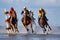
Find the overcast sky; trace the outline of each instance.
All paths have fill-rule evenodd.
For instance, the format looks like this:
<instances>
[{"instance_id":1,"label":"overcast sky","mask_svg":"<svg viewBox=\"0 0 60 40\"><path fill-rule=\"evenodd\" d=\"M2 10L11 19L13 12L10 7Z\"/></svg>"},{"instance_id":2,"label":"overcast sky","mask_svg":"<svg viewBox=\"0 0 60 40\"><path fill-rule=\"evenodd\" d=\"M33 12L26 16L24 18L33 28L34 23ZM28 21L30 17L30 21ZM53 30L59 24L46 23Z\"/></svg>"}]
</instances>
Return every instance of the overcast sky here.
<instances>
[{"instance_id":1,"label":"overcast sky","mask_svg":"<svg viewBox=\"0 0 60 40\"><path fill-rule=\"evenodd\" d=\"M5 16L3 13L4 9L10 10L9 9L11 8L9 7L14 7L14 8L16 11L18 18L18 24L19 26L22 25L21 20L22 16L21 15L21 11L22 11L24 6L26 6L28 10L32 10L34 13L34 17L37 19L35 21L39 20L38 19L37 11L38 11L40 7L44 8L47 14L46 15L49 20L49 22L48 20L49 25L53 26L52 25L56 26L60 26L60 0L0 0L0 25L4 25L2 24L6 25L5 24L4 20ZM37 22L36 23L37 25Z\"/></svg>"}]
</instances>

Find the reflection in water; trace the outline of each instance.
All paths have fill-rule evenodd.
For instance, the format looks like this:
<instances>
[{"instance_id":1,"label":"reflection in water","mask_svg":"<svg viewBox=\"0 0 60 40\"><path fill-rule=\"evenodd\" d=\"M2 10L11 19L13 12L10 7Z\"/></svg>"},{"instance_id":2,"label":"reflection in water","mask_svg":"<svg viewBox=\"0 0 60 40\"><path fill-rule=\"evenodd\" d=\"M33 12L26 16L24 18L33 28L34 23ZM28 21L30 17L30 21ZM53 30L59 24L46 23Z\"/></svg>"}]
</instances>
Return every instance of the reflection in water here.
<instances>
[{"instance_id":1,"label":"reflection in water","mask_svg":"<svg viewBox=\"0 0 60 40\"><path fill-rule=\"evenodd\" d=\"M24 35L24 34L12 35L8 35L4 34L2 35L1 33L0 38L0 40L60 40L60 35L51 35L53 34L49 35L39 34L28 34Z\"/></svg>"}]
</instances>

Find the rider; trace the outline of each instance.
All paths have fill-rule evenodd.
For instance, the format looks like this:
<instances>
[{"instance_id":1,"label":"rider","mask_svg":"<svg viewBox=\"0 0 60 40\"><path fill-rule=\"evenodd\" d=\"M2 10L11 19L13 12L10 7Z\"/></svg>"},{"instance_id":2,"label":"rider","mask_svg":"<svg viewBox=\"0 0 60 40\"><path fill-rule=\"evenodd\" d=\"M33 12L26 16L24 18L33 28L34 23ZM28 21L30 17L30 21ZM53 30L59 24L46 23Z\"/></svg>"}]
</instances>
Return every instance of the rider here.
<instances>
[{"instance_id":1,"label":"rider","mask_svg":"<svg viewBox=\"0 0 60 40\"><path fill-rule=\"evenodd\" d=\"M24 17L25 13L29 18L30 16L29 12L26 7L24 7L22 13L21 11L21 16L23 14Z\"/></svg>"},{"instance_id":2,"label":"rider","mask_svg":"<svg viewBox=\"0 0 60 40\"><path fill-rule=\"evenodd\" d=\"M17 17L16 13L13 7L11 7L9 13L10 16L14 15L12 16Z\"/></svg>"},{"instance_id":3,"label":"rider","mask_svg":"<svg viewBox=\"0 0 60 40\"><path fill-rule=\"evenodd\" d=\"M38 11L38 20L42 15L47 22L49 20L47 19L45 10L42 8L41 7Z\"/></svg>"}]
</instances>

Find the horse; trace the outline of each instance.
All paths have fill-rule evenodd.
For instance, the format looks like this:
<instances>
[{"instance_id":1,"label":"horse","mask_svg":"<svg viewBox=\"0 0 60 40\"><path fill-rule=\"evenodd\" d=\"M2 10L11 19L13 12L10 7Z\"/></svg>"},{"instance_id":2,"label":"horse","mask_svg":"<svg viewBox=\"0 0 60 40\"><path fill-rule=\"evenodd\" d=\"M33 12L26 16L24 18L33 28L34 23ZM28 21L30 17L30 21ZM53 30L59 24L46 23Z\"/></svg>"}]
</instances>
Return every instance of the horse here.
<instances>
[{"instance_id":1,"label":"horse","mask_svg":"<svg viewBox=\"0 0 60 40\"><path fill-rule=\"evenodd\" d=\"M34 32L32 27L32 20L29 16L28 17L26 13L22 18L22 22L28 33L29 30L27 26L30 24L31 24L30 26L32 30L32 34Z\"/></svg>"},{"instance_id":2,"label":"horse","mask_svg":"<svg viewBox=\"0 0 60 40\"><path fill-rule=\"evenodd\" d=\"M17 32L19 32L17 25L17 18L15 17L11 17L10 21L11 20L10 24L11 22L11 26L12 26L14 30L12 31Z\"/></svg>"},{"instance_id":3,"label":"horse","mask_svg":"<svg viewBox=\"0 0 60 40\"><path fill-rule=\"evenodd\" d=\"M12 32L17 32L15 31L19 32L17 26L17 22L15 22L13 21L15 21L15 19L11 17L10 17L4 21L8 23L8 28L4 28L9 31L10 30L14 31ZM10 12L7 11L5 12L4 13L4 14L8 14ZM14 25L13 23L14 22L14 23ZM14 19L14 20L13 20L13 19Z\"/></svg>"},{"instance_id":4,"label":"horse","mask_svg":"<svg viewBox=\"0 0 60 40\"><path fill-rule=\"evenodd\" d=\"M51 29L48 23L45 19L44 16L40 16L42 17L38 18L38 22L43 31L44 34L47 30L46 28L48 27L50 29L47 31L51 30ZM47 32L47 34L48 34L48 33Z\"/></svg>"}]
</instances>

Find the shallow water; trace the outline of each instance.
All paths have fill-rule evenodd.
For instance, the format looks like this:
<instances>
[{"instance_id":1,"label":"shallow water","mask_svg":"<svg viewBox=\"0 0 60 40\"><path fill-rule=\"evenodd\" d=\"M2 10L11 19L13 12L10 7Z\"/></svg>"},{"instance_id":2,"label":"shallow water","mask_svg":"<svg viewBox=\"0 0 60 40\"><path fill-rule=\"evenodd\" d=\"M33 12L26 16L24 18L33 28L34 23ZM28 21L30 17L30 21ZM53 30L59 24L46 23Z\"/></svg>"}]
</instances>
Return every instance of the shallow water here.
<instances>
[{"instance_id":1,"label":"shallow water","mask_svg":"<svg viewBox=\"0 0 60 40\"><path fill-rule=\"evenodd\" d=\"M47 35L41 34L18 34L14 35L8 34L10 35L6 34L0 34L0 40L60 40L60 35L58 34L51 34Z\"/></svg>"},{"instance_id":2,"label":"shallow water","mask_svg":"<svg viewBox=\"0 0 60 40\"><path fill-rule=\"evenodd\" d=\"M0 30L0 40L60 40L60 28L58 27L54 27L56 28L52 27L52 29L49 33L49 35L46 35L42 34L41 30L42 31L43 30L39 29L39 27L34 30L36 30L36 34L28 34L30 33L26 34L25 32L27 31L22 27L18 30L21 32L15 35L16 34L12 35L14 34L8 34L6 30L5 31L4 27L1 27Z\"/></svg>"}]
</instances>

